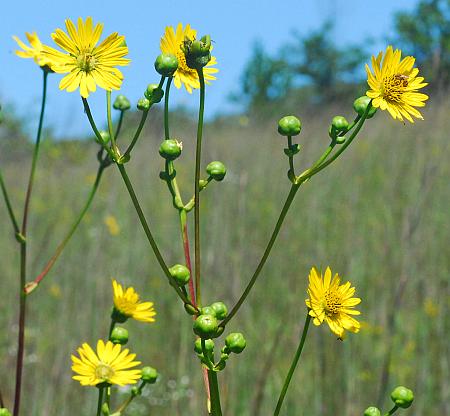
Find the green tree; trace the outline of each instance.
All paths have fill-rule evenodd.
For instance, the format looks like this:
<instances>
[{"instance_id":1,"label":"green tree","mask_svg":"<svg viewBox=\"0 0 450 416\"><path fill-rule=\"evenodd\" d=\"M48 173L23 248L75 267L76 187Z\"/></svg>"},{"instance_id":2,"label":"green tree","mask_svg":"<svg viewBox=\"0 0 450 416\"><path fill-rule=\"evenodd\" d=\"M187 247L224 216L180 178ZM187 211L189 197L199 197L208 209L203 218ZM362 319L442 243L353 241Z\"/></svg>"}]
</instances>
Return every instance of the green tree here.
<instances>
[{"instance_id":1,"label":"green tree","mask_svg":"<svg viewBox=\"0 0 450 416\"><path fill-rule=\"evenodd\" d=\"M416 57L417 62L427 80L432 83L432 87L437 90L442 90L449 87L450 79L450 0L421 0L412 12L401 12L396 14L395 19L395 26L397 34L396 44L402 47L406 53L410 54Z\"/></svg>"}]
</instances>

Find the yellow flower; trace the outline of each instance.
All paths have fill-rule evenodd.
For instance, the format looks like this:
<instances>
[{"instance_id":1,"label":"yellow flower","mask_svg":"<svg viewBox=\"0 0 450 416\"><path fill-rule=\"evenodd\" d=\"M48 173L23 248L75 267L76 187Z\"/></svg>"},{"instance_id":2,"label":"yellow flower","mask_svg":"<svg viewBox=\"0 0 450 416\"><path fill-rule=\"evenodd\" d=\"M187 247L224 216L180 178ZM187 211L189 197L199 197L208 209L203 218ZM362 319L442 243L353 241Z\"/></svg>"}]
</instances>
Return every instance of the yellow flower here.
<instances>
[{"instance_id":1,"label":"yellow flower","mask_svg":"<svg viewBox=\"0 0 450 416\"><path fill-rule=\"evenodd\" d=\"M130 60L123 57L129 53L124 37L115 32L110 35L97 46L103 29L103 24L93 25L92 17L87 17L85 22L79 17L77 27L69 18L65 22L68 35L60 28L51 35L56 44L63 49L66 53L44 45L44 54L52 61L52 69L58 73L69 73L61 81L58 87L62 90L66 89L69 92L74 92L79 86L81 96L87 98L91 92L96 92L96 85L108 91L120 89L123 78L122 73L115 67L128 65Z\"/></svg>"},{"instance_id":2,"label":"yellow flower","mask_svg":"<svg viewBox=\"0 0 450 416\"><path fill-rule=\"evenodd\" d=\"M415 107L421 107L426 106L424 102L429 98L426 94L418 93L417 91L429 84L423 82L425 78L417 76L419 72L419 68L414 68L415 58L409 55L401 60L401 50L397 49L394 51L392 46L388 46L383 59L383 52L380 52L376 58L372 55L372 61L373 73L366 63L366 69L370 90L365 94L372 99L372 105L383 110L388 110L393 118L403 121L403 117L413 123L414 121L411 115L419 119L423 119L422 115Z\"/></svg>"},{"instance_id":3,"label":"yellow flower","mask_svg":"<svg viewBox=\"0 0 450 416\"><path fill-rule=\"evenodd\" d=\"M114 307L119 314L127 318L133 318L139 321L146 322L153 322L155 321L154 317L156 313L153 307L153 302L140 302L138 294L133 287L123 288L114 278L112 282L113 288L113 293Z\"/></svg>"},{"instance_id":4,"label":"yellow flower","mask_svg":"<svg viewBox=\"0 0 450 416\"><path fill-rule=\"evenodd\" d=\"M314 318L313 323L318 326L325 321L329 326L332 332L337 335L339 339L343 339L345 330L357 333L360 328L360 323L349 315L360 315L359 311L352 309L362 301L358 298L354 298L355 288L351 286L350 281L340 286L340 278L337 273L332 280L332 270L328 267L325 272L323 279L321 274L313 267L310 272L309 277L309 285L308 289L309 299L306 300L306 304L309 309L309 315Z\"/></svg>"},{"instance_id":5,"label":"yellow flower","mask_svg":"<svg viewBox=\"0 0 450 416\"><path fill-rule=\"evenodd\" d=\"M72 379L79 381L82 386L95 386L101 383L116 384L121 386L129 384L134 384L141 378L141 370L137 369L131 369L142 363L138 361L133 361L137 354L130 354L128 349L121 350L121 345L114 345L110 340L105 343L100 339L97 343L97 352L95 353L91 347L85 342L77 350L80 358L72 355L72 371L77 374Z\"/></svg>"},{"instance_id":6,"label":"yellow flower","mask_svg":"<svg viewBox=\"0 0 450 416\"><path fill-rule=\"evenodd\" d=\"M107 227L109 232L112 236L117 236L119 233L120 235L120 227L118 223L116 218L112 215L107 215L104 219L104 223Z\"/></svg>"},{"instance_id":7,"label":"yellow flower","mask_svg":"<svg viewBox=\"0 0 450 416\"><path fill-rule=\"evenodd\" d=\"M184 54L181 48L181 46L186 37L192 40L196 39L196 30L192 29L189 24L183 29L182 23L179 23L175 32L172 26L165 27L165 35L161 38L160 47L162 52L168 54L172 54L176 56L178 60L178 68L174 74L174 83L177 88L181 88L182 83L188 92L192 94L192 88L199 89L200 85L197 71L187 66ZM217 64L216 58L213 56L207 65L203 69L204 77L207 84L209 80L214 80L217 78L211 74L218 73L218 68L212 68L212 66Z\"/></svg>"},{"instance_id":8,"label":"yellow flower","mask_svg":"<svg viewBox=\"0 0 450 416\"><path fill-rule=\"evenodd\" d=\"M13 38L22 49L23 50L16 50L15 53L18 56L24 58L33 58L36 63L41 67L50 64L48 58L44 56L43 51L44 46L41 42L36 32L30 33L26 32L26 36L31 46L28 46L23 42L16 36L13 36Z\"/></svg>"}]
</instances>

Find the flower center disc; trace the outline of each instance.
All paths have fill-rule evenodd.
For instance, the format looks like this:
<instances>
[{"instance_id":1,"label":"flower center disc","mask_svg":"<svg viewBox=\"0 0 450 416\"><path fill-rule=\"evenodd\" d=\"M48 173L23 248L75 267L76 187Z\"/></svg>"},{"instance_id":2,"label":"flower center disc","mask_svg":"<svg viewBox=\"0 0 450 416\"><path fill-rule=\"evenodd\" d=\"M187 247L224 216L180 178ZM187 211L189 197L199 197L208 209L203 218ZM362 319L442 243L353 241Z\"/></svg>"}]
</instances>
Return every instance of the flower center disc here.
<instances>
[{"instance_id":1,"label":"flower center disc","mask_svg":"<svg viewBox=\"0 0 450 416\"><path fill-rule=\"evenodd\" d=\"M386 100L394 101L398 102L401 100L401 96L405 91L405 89L408 85L408 76L403 74L396 74L390 76L383 79L383 95Z\"/></svg>"},{"instance_id":2,"label":"flower center disc","mask_svg":"<svg viewBox=\"0 0 450 416\"><path fill-rule=\"evenodd\" d=\"M187 65L184 53L181 49L176 53L177 61L178 59L179 69L186 73L196 73L196 70L191 68Z\"/></svg>"},{"instance_id":3,"label":"flower center disc","mask_svg":"<svg viewBox=\"0 0 450 416\"><path fill-rule=\"evenodd\" d=\"M95 374L98 379L107 380L114 376L115 372L114 371L110 366L105 364L99 363L95 370Z\"/></svg>"},{"instance_id":4,"label":"flower center disc","mask_svg":"<svg viewBox=\"0 0 450 416\"><path fill-rule=\"evenodd\" d=\"M82 52L77 58L77 62L80 69L86 72L88 72L92 71L95 67L97 62L95 56L90 52Z\"/></svg>"},{"instance_id":5,"label":"flower center disc","mask_svg":"<svg viewBox=\"0 0 450 416\"><path fill-rule=\"evenodd\" d=\"M325 297L325 303L324 308L327 313L329 315L338 313L339 309L341 306L341 299L336 294L328 292L326 292Z\"/></svg>"}]
</instances>

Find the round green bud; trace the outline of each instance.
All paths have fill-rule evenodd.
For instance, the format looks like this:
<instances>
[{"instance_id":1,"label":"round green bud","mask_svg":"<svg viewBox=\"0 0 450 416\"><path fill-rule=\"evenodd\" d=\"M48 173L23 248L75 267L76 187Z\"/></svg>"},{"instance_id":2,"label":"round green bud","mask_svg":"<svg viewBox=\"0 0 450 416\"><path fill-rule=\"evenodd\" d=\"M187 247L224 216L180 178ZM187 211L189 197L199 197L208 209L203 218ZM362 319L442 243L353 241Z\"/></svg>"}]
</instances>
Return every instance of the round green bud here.
<instances>
[{"instance_id":1,"label":"round green bud","mask_svg":"<svg viewBox=\"0 0 450 416\"><path fill-rule=\"evenodd\" d=\"M150 109L151 103L147 98L141 98L140 100L139 98L137 105L137 109L141 111L147 111Z\"/></svg>"},{"instance_id":2,"label":"round green bud","mask_svg":"<svg viewBox=\"0 0 450 416\"><path fill-rule=\"evenodd\" d=\"M199 182L199 186L200 190L204 189L208 184L208 181L203 179L200 179Z\"/></svg>"},{"instance_id":3,"label":"round green bud","mask_svg":"<svg viewBox=\"0 0 450 416\"><path fill-rule=\"evenodd\" d=\"M211 58L211 39L209 35L204 35L200 40L196 39L192 40L187 38L182 42L181 48L185 56L187 67L195 69L200 69L208 64Z\"/></svg>"},{"instance_id":4,"label":"round green bud","mask_svg":"<svg viewBox=\"0 0 450 416\"><path fill-rule=\"evenodd\" d=\"M278 131L280 135L287 136L295 136L299 134L301 130L302 127L301 122L297 117L293 116L286 116L282 118L281 118L278 123Z\"/></svg>"},{"instance_id":5,"label":"round green bud","mask_svg":"<svg viewBox=\"0 0 450 416\"><path fill-rule=\"evenodd\" d=\"M106 144L110 141L110 137L109 132L104 130L100 130L99 133L101 138L101 142L100 140L97 136L96 134L95 136L95 141L100 144Z\"/></svg>"},{"instance_id":6,"label":"round green bud","mask_svg":"<svg viewBox=\"0 0 450 416\"><path fill-rule=\"evenodd\" d=\"M139 395L141 395L141 391L140 390L137 386L133 386L131 389L131 394L134 398L135 397Z\"/></svg>"},{"instance_id":7,"label":"round green bud","mask_svg":"<svg viewBox=\"0 0 450 416\"><path fill-rule=\"evenodd\" d=\"M178 61L176 56L172 54L167 54L161 53L156 59L154 65L156 70L160 75L168 77L172 76L178 67Z\"/></svg>"},{"instance_id":8,"label":"round green bud","mask_svg":"<svg viewBox=\"0 0 450 416\"><path fill-rule=\"evenodd\" d=\"M223 302L215 302L209 306L214 310L216 318L220 320L222 320L226 318L228 311L227 307L226 306Z\"/></svg>"},{"instance_id":9,"label":"round green bud","mask_svg":"<svg viewBox=\"0 0 450 416\"><path fill-rule=\"evenodd\" d=\"M200 338L199 338L195 340L194 346L194 350L197 354L201 354L204 352L203 351ZM213 352L214 350L215 344L214 346L214 341L210 339L206 339L208 340L205 340L205 348L207 352Z\"/></svg>"},{"instance_id":10,"label":"round green bud","mask_svg":"<svg viewBox=\"0 0 450 416\"><path fill-rule=\"evenodd\" d=\"M381 416L381 412L380 411L377 407L371 406L372 407L368 407L364 412L363 416Z\"/></svg>"},{"instance_id":11,"label":"round green bud","mask_svg":"<svg viewBox=\"0 0 450 416\"><path fill-rule=\"evenodd\" d=\"M158 374L157 370L149 366L147 366L141 369L141 379L146 383L150 384L154 384L158 378Z\"/></svg>"},{"instance_id":12,"label":"round green bud","mask_svg":"<svg viewBox=\"0 0 450 416\"><path fill-rule=\"evenodd\" d=\"M222 181L224 178L226 174L226 168L224 164L222 162L218 161L213 161L208 164L206 168L206 172L215 180L218 181Z\"/></svg>"},{"instance_id":13,"label":"round green bud","mask_svg":"<svg viewBox=\"0 0 450 416\"><path fill-rule=\"evenodd\" d=\"M210 306L206 306L201 308L201 314L204 315L211 315L216 317L216 313L214 309Z\"/></svg>"},{"instance_id":14,"label":"round green bud","mask_svg":"<svg viewBox=\"0 0 450 416\"><path fill-rule=\"evenodd\" d=\"M9 410L5 408L0 408L0 416L11 416L11 414Z\"/></svg>"},{"instance_id":15,"label":"round green bud","mask_svg":"<svg viewBox=\"0 0 450 416\"><path fill-rule=\"evenodd\" d=\"M186 266L179 264L177 264L168 269L171 275L177 282L178 286L183 286L189 282L190 278L190 274L189 270Z\"/></svg>"},{"instance_id":16,"label":"round green bud","mask_svg":"<svg viewBox=\"0 0 450 416\"><path fill-rule=\"evenodd\" d=\"M113 108L117 110L124 111L126 111L130 109L131 107L130 101L123 95L118 95L115 100L113 104Z\"/></svg>"},{"instance_id":17,"label":"round green bud","mask_svg":"<svg viewBox=\"0 0 450 416\"><path fill-rule=\"evenodd\" d=\"M144 92L144 96L152 103L159 103L162 99L164 95L164 91L160 88L158 84L149 84L147 87L146 91Z\"/></svg>"},{"instance_id":18,"label":"round green bud","mask_svg":"<svg viewBox=\"0 0 450 416\"><path fill-rule=\"evenodd\" d=\"M128 332L125 328L121 327L115 327L112 332L109 339L112 343L117 344L124 345L128 342L129 336Z\"/></svg>"},{"instance_id":19,"label":"round green bud","mask_svg":"<svg viewBox=\"0 0 450 416\"><path fill-rule=\"evenodd\" d=\"M176 159L181 155L182 149L182 143L174 139L170 139L168 140L164 140L161 144L159 150L159 154L164 158L167 160L171 161Z\"/></svg>"},{"instance_id":20,"label":"round green bud","mask_svg":"<svg viewBox=\"0 0 450 416\"><path fill-rule=\"evenodd\" d=\"M232 352L238 354L242 352L245 349L246 345L246 341L242 333L230 333L225 339L225 344L228 349Z\"/></svg>"},{"instance_id":21,"label":"round green bud","mask_svg":"<svg viewBox=\"0 0 450 416\"><path fill-rule=\"evenodd\" d=\"M414 396L413 391L403 386L397 386L391 393L391 398L395 405L401 408L406 408L410 407L414 399Z\"/></svg>"},{"instance_id":22,"label":"round green bud","mask_svg":"<svg viewBox=\"0 0 450 416\"><path fill-rule=\"evenodd\" d=\"M342 116L335 116L332 120L332 127L338 132L346 131L349 125L348 121Z\"/></svg>"},{"instance_id":23,"label":"round green bud","mask_svg":"<svg viewBox=\"0 0 450 416\"><path fill-rule=\"evenodd\" d=\"M361 96L354 101L353 106L353 107L355 111L359 116L363 116L365 112L367 107L371 101L370 97L365 96ZM373 117L377 110L377 108L372 106L369 111L367 116L367 120Z\"/></svg>"},{"instance_id":24,"label":"round green bud","mask_svg":"<svg viewBox=\"0 0 450 416\"><path fill-rule=\"evenodd\" d=\"M200 315L194 322L193 327L194 333L203 339L208 339L215 338L217 333L218 325L217 319L212 315Z\"/></svg>"}]
</instances>

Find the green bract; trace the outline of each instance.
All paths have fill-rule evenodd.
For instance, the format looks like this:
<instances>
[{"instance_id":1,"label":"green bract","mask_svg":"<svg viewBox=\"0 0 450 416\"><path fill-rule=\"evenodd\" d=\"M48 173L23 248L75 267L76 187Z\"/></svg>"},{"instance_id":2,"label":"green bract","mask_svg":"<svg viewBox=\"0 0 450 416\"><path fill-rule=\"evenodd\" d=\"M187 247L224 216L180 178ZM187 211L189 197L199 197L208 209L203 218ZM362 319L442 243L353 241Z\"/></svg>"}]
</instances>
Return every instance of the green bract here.
<instances>
[{"instance_id":1,"label":"green bract","mask_svg":"<svg viewBox=\"0 0 450 416\"><path fill-rule=\"evenodd\" d=\"M225 342L226 347L232 352L238 354L242 352L245 349L246 345L246 341L242 333L231 333L226 337Z\"/></svg>"},{"instance_id":2,"label":"green bract","mask_svg":"<svg viewBox=\"0 0 450 416\"><path fill-rule=\"evenodd\" d=\"M177 282L179 286L183 286L189 282L190 278L190 274L189 269L185 266L180 264L176 264L169 269L169 271L172 276Z\"/></svg>"},{"instance_id":3,"label":"green bract","mask_svg":"<svg viewBox=\"0 0 450 416\"><path fill-rule=\"evenodd\" d=\"M158 56L155 61L154 65L157 72L162 75L168 77L172 76L178 68L178 61L175 55L169 54L165 54L163 53Z\"/></svg>"},{"instance_id":4,"label":"green bract","mask_svg":"<svg viewBox=\"0 0 450 416\"><path fill-rule=\"evenodd\" d=\"M278 131L280 135L287 136L295 136L299 134L301 130L302 127L301 122L297 117L290 115L292 116L286 116L280 119L278 123Z\"/></svg>"},{"instance_id":5,"label":"green bract","mask_svg":"<svg viewBox=\"0 0 450 416\"><path fill-rule=\"evenodd\" d=\"M174 160L180 156L181 155L182 147L181 143L174 139L170 139L168 140L164 140L161 144L159 150L159 154L164 158L167 160Z\"/></svg>"},{"instance_id":6,"label":"green bract","mask_svg":"<svg viewBox=\"0 0 450 416\"><path fill-rule=\"evenodd\" d=\"M123 95L118 95L115 100L113 104L113 108L117 110L124 111L129 110L131 107L130 101Z\"/></svg>"},{"instance_id":7,"label":"green bract","mask_svg":"<svg viewBox=\"0 0 450 416\"><path fill-rule=\"evenodd\" d=\"M109 339L115 344L125 345L128 341L129 337L128 331L125 328L121 327L115 327L112 332Z\"/></svg>"},{"instance_id":8,"label":"green bract","mask_svg":"<svg viewBox=\"0 0 450 416\"><path fill-rule=\"evenodd\" d=\"M145 383L152 384L156 382L158 375L158 374L157 370L149 366L147 366L142 368L141 378Z\"/></svg>"},{"instance_id":9,"label":"green bract","mask_svg":"<svg viewBox=\"0 0 450 416\"><path fill-rule=\"evenodd\" d=\"M203 339L209 339L217 337L218 324L217 319L212 315L200 315L194 322L193 327L194 333Z\"/></svg>"},{"instance_id":10,"label":"green bract","mask_svg":"<svg viewBox=\"0 0 450 416\"><path fill-rule=\"evenodd\" d=\"M393 390L391 394L391 398L395 405L402 408L406 408L410 407L414 399L414 396L413 391L403 386L398 386Z\"/></svg>"},{"instance_id":11,"label":"green bract","mask_svg":"<svg viewBox=\"0 0 450 416\"><path fill-rule=\"evenodd\" d=\"M218 181L222 181L224 178L226 174L226 168L224 164L222 162L218 161L213 161L208 164L206 168L206 172L215 180Z\"/></svg>"},{"instance_id":12,"label":"green bract","mask_svg":"<svg viewBox=\"0 0 450 416\"><path fill-rule=\"evenodd\" d=\"M359 116L363 116L365 112L367 107L371 101L370 97L365 96L361 96L354 101L353 106L353 107L355 111ZM369 119L373 117L377 110L378 109L372 106L370 109L366 118Z\"/></svg>"}]
</instances>

